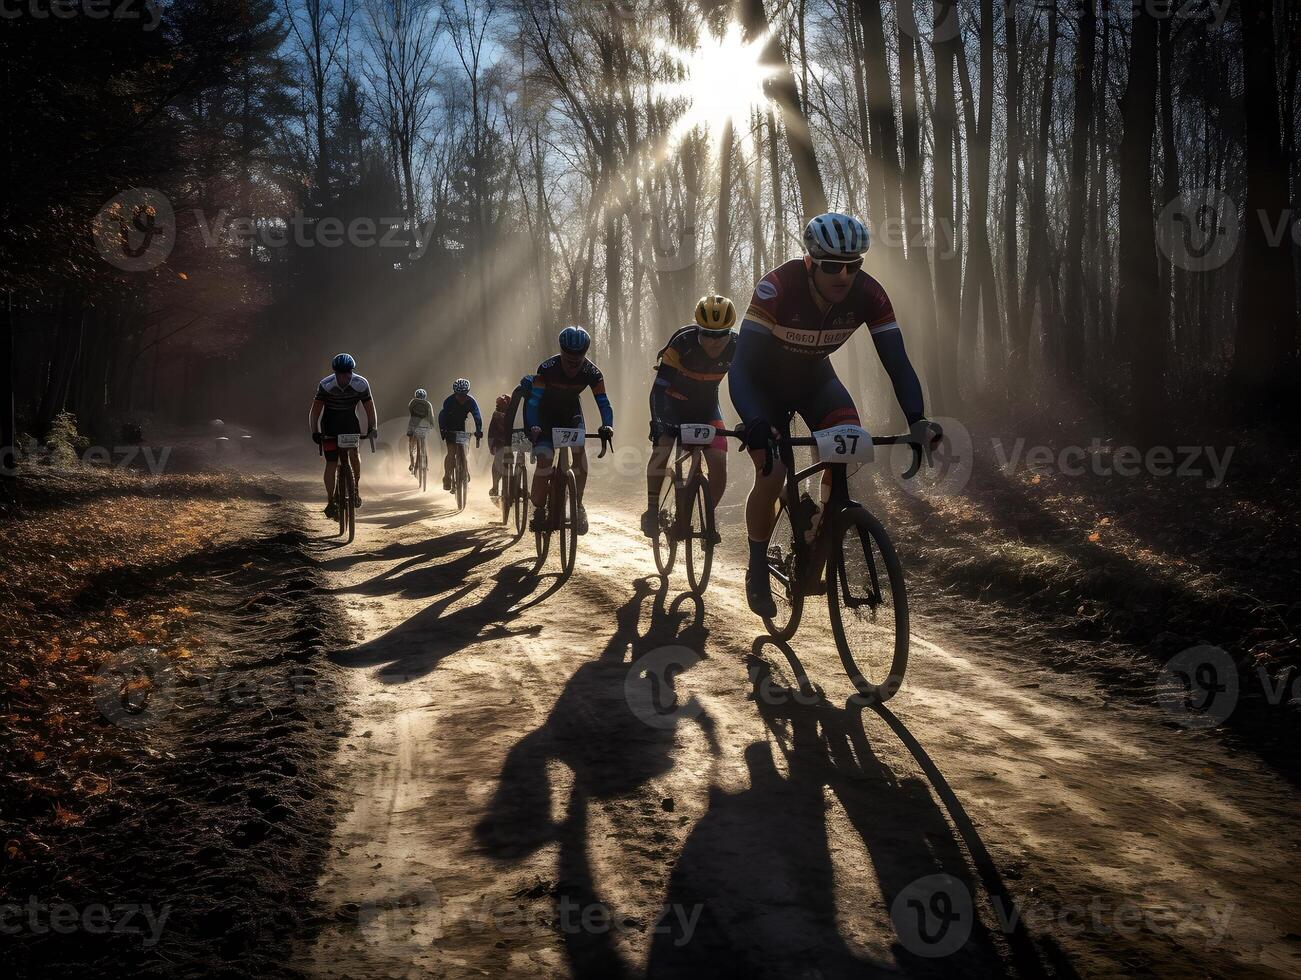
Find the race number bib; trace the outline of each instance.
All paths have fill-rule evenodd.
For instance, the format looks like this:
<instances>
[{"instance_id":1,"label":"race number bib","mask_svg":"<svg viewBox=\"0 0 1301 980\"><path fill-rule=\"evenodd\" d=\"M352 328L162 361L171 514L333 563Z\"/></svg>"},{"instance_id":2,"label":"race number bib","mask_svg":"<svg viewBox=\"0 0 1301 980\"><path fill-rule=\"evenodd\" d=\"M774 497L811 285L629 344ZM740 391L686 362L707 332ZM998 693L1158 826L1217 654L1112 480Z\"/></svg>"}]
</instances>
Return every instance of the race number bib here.
<instances>
[{"instance_id":1,"label":"race number bib","mask_svg":"<svg viewBox=\"0 0 1301 980\"><path fill-rule=\"evenodd\" d=\"M339 448L355 448L359 445L361 437L359 433L344 433L336 436L336 442Z\"/></svg>"},{"instance_id":2,"label":"race number bib","mask_svg":"<svg viewBox=\"0 0 1301 980\"><path fill-rule=\"evenodd\" d=\"M702 446L711 444L715 438L716 432L714 426L706 424L687 424L680 426L679 433L680 442L684 445L693 446L698 445Z\"/></svg>"},{"instance_id":3,"label":"race number bib","mask_svg":"<svg viewBox=\"0 0 1301 980\"><path fill-rule=\"evenodd\" d=\"M584 445L585 439L585 431L581 428L558 428L552 428L553 444L554 448L569 447L575 447Z\"/></svg>"},{"instance_id":4,"label":"race number bib","mask_svg":"<svg viewBox=\"0 0 1301 980\"><path fill-rule=\"evenodd\" d=\"M821 461L837 463L870 463L874 457L874 447L869 433L860 427L853 425L841 425L813 433Z\"/></svg>"},{"instance_id":5,"label":"race number bib","mask_svg":"<svg viewBox=\"0 0 1301 980\"><path fill-rule=\"evenodd\" d=\"M471 434L467 431L459 431L454 434L456 443L462 445L466 445L470 442Z\"/></svg>"}]
</instances>

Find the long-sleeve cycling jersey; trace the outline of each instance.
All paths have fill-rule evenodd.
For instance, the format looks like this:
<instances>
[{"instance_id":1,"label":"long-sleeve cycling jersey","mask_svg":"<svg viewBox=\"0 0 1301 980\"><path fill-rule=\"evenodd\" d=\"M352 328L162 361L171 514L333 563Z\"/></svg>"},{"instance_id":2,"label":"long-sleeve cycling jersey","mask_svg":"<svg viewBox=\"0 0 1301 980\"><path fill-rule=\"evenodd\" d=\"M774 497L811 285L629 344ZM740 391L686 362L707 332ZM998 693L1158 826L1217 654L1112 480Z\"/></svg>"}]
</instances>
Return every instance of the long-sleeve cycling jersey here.
<instances>
[{"instance_id":1,"label":"long-sleeve cycling jersey","mask_svg":"<svg viewBox=\"0 0 1301 980\"><path fill-rule=\"evenodd\" d=\"M666 420L682 417L684 421L692 421L681 414L698 416L694 421L713 421L717 415L719 384L727 372L736 350L737 338L735 334L729 334L727 343L717 356L708 355L701 343L701 331L697 325L689 325L676 331L659 354L655 381L651 387L650 402L652 418Z\"/></svg>"},{"instance_id":2,"label":"long-sleeve cycling jersey","mask_svg":"<svg viewBox=\"0 0 1301 980\"><path fill-rule=\"evenodd\" d=\"M451 431L464 429L466 417L472 415L475 421L476 434L482 435L483 425L480 410L475 399L471 396L467 396L464 402L459 401L456 395L452 394L445 399L439 414L439 428L443 431Z\"/></svg>"},{"instance_id":3,"label":"long-sleeve cycling jersey","mask_svg":"<svg viewBox=\"0 0 1301 980\"><path fill-rule=\"evenodd\" d=\"M526 401L531 390L532 376L527 376L530 382L528 386L521 384L516 386L512 393L509 405L506 414L506 418L508 437L510 432L515 428L519 410L521 404Z\"/></svg>"},{"instance_id":4,"label":"long-sleeve cycling jersey","mask_svg":"<svg viewBox=\"0 0 1301 980\"><path fill-rule=\"evenodd\" d=\"M602 372L586 358L577 372L572 377L566 373L559 355L542 362L534 376L532 390L525 405L525 427L545 427L543 420L567 420L582 414L579 396L585 388L591 388L599 409L603 425L613 427L613 411L606 391Z\"/></svg>"},{"instance_id":5,"label":"long-sleeve cycling jersey","mask_svg":"<svg viewBox=\"0 0 1301 980\"><path fill-rule=\"evenodd\" d=\"M758 283L743 322L736 356L729 372L729 389L735 406L745 422L764 417L764 408L770 401L768 388L792 392L804 388L817 369L864 324L868 327L880 359L891 380L894 392L910 424L924 416L922 387L909 360L892 304L881 285L872 277L859 270L845 300L828 307L818 300L802 259L794 259L772 270Z\"/></svg>"}]
</instances>

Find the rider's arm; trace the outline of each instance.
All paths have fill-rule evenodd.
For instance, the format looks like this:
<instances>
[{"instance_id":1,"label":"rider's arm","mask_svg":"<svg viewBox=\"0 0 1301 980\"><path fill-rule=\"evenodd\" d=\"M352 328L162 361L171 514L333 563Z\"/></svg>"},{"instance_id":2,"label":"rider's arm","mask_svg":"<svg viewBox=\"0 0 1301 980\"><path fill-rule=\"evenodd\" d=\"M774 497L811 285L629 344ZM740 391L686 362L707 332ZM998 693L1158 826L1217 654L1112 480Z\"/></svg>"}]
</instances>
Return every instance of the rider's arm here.
<instances>
[{"instance_id":1,"label":"rider's arm","mask_svg":"<svg viewBox=\"0 0 1301 980\"><path fill-rule=\"evenodd\" d=\"M603 427L613 428L613 410L605 388L603 377L599 377L591 387L600 412Z\"/></svg>"},{"instance_id":2,"label":"rider's arm","mask_svg":"<svg viewBox=\"0 0 1301 980\"><path fill-rule=\"evenodd\" d=\"M742 325L742 330L738 338L736 351L728 372L729 391L734 407L744 425L762 418L764 414L762 397L756 379L763 377L763 372L757 369L757 361L760 353L759 349L765 338L758 328L759 324L752 324L753 330L748 332L744 327L752 322L747 318Z\"/></svg>"},{"instance_id":3,"label":"rider's arm","mask_svg":"<svg viewBox=\"0 0 1301 980\"><path fill-rule=\"evenodd\" d=\"M891 380L895 395L910 425L924 417L924 404L921 384L907 355L901 332L896 321L870 329L878 355Z\"/></svg>"},{"instance_id":4,"label":"rider's arm","mask_svg":"<svg viewBox=\"0 0 1301 980\"><path fill-rule=\"evenodd\" d=\"M471 396L469 400L470 404L470 409L476 424L476 434L482 437L483 431L483 423L479 407L476 400Z\"/></svg>"},{"instance_id":5,"label":"rider's arm","mask_svg":"<svg viewBox=\"0 0 1301 980\"><path fill-rule=\"evenodd\" d=\"M325 402L317 398L314 400L309 413L309 428L314 433L319 431L319 421L323 412Z\"/></svg>"},{"instance_id":6,"label":"rider's arm","mask_svg":"<svg viewBox=\"0 0 1301 980\"><path fill-rule=\"evenodd\" d=\"M545 386L545 380L539 375L535 380L525 405L525 427L530 429L539 426L539 411Z\"/></svg>"}]
</instances>

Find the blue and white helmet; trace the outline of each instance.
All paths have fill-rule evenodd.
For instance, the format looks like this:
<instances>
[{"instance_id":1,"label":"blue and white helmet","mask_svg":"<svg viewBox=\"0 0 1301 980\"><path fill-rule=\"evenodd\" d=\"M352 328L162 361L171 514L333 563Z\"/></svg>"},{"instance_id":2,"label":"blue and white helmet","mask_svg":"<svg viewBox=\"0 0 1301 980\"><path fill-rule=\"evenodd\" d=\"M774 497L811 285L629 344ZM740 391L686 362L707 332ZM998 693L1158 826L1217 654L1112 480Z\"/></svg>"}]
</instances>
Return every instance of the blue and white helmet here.
<instances>
[{"instance_id":1,"label":"blue and white helmet","mask_svg":"<svg viewBox=\"0 0 1301 980\"><path fill-rule=\"evenodd\" d=\"M452 389L453 393L458 394L468 395L470 391L470 382L464 378L458 378L453 382Z\"/></svg>"},{"instance_id":2,"label":"blue and white helmet","mask_svg":"<svg viewBox=\"0 0 1301 980\"><path fill-rule=\"evenodd\" d=\"M355 360L349 353L339 353L332 359L332 369L337 373L341 373L347 371L353 371L355 368Z\"/></svg>"},{"instance_id":3,"label":"blue and white helmet","mask_svg":"<svg viewBox=\"0 0 1301 980\"><path fill-rule=\"evenodd\" d=\"M559 335L559 345L562 352L576 354L585 354L590 346L591 339L589 334L582 326L568 326Z\"/></svg>"},{"instance_id":4,"label":"blue and white helmet","mask_svg":"<svg viewBox=\"0 0 1301 980\"><path fill-rule=\"evenodd\" d=\"M427 399L427 391L423 388L419 388L415 390L414 397L422 400Z\"/></svg>"},{"instance_id":5,"label":"blue and white helmet","mask_svg":"<svg viewBox=\"0 0 1301 980\"><path fill-rule=\"evenodd\" d=\"M848 215L833 212L816 216L806 226L803 237L805 250L814 260L826 259L846 261L858 258L870 248L869 231L858 219Z\"/></svg>"}]
</instances>

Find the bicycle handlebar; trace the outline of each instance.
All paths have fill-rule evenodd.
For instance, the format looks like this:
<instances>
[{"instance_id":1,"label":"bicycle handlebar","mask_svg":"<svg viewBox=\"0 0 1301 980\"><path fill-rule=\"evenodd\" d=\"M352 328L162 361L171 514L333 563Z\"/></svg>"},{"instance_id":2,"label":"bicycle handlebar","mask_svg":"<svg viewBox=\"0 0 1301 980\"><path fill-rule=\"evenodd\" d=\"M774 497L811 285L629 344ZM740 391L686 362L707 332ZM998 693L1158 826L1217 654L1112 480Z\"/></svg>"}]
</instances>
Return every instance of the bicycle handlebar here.
<instances>
[{"instance_id":1,"label":"bicycle handlebar","mask_svg":"<svg viewBox=\"0 0 1301 980\"><path fill-rule=\"evenodd\" d=\"M931 448L943 437L943 429L936 423L931 423L935 431L932 440L925 444L916 441L910 432L888 436L872 436L872 445L886 445L907 444L912 448L913 462L901 476L902 479L912 479L920 469L923 460L931 464ZM770 475L773 464L773 450L783 443L792 447L817 447L817 440L812 437L795 437L784 435L769 439L764 451L765 457L762 472L764 476ZM743 429L716 429L716 434L739 439L744 443L747 437ZM680 431L679 427L667 426L664 428Z\"/></svg>"},{"instance_id":2,"label":"bicycle handlebar","mask_svg":"<svg viewBox=\"0 0 1301 980\"><path fill-rule=\"evenodd\" d=\"M370 447L373 455L376 451L376 443L377 433L373 431L366 434L366 437L370 443ZM323 442L317 442L318 452L318 456L323 456Z\"/></svg>"}]
</instances>

